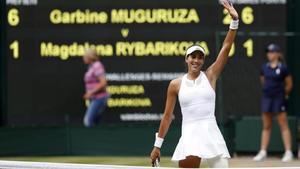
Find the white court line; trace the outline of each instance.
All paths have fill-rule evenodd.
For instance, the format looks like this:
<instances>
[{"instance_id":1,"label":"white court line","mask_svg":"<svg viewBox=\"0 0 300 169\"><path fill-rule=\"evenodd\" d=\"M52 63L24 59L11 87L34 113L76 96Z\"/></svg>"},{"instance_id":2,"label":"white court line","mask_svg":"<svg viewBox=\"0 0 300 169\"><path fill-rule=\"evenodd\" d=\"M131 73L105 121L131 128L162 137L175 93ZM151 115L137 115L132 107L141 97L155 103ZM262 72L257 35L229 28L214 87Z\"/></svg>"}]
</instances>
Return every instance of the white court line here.
<instances>
[{"instance_id":1,"label":"white court line","mask_svg":"<svg viewBox=\"0 0 300 169\"><path fill-rule=\"evenodd\" d=\"M63 163L59 163L41 162L35 162L15 161L10 161L0 160L0 168L3 169L153 169L153 167L139 166L131 166L111 165L105 165L85 164ZM300 169L300 167L258 167L260 168L255 168L258 169ZM232 168L235 169L254 169L252 168ZM158 168L165 169L172 169L170 168L164 167L160 167Z\"/></svg>"},{"instance_id":2,"label":"white court line","mask_svg":"<svg viewBox=\"0 0 300 169\"><path fill-rule=\"evenodd\" d=\"M0 168L3 169L49 169L105 169L151 169L149 168L153 169L153 167L133 166L109 165L102 165L88 164L84 164L64 163L59 163L39 162L34 162L14 161L6 161L0 160ZM165 167L161 167L162 169Z\"/></svg>"}]
</instances>

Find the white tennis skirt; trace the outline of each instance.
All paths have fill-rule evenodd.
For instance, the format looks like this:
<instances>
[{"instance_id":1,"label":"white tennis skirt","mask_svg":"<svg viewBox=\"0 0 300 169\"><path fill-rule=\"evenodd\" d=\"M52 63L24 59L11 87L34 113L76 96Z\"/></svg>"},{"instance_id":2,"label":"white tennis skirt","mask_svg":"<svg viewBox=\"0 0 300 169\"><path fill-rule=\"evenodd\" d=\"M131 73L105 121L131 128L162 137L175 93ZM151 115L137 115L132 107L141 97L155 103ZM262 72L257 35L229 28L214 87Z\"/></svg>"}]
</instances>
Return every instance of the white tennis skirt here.
<instances>
[{"instance_id":1,"label":"white tennis skirt","mask_svg":"<svg viewBox=\"0 0 300 169\"><path fill-rule=\"evenodd\" d=\"M188 156L197 156L203 159L208 159L213 158L219 156L223 158L230 158L230 155L223 137L217 125L215 117L212 119L205 119L189 122L184 122L182 125L182 135L176 148L171 161L177 161L185 159Z\"/></svg>"}]
</instances>

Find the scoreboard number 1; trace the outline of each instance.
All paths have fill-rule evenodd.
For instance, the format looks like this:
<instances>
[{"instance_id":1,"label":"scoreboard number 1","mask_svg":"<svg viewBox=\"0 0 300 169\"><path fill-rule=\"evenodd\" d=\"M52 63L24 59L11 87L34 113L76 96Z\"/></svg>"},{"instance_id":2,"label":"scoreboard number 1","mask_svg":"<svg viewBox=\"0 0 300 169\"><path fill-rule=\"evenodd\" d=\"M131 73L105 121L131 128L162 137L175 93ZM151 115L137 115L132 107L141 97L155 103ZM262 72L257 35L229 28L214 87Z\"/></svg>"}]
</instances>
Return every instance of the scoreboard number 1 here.
<instances>
[{"instance_id":1,"label":"scoreboard number 1","mask_svg":"<svg viewBox=\"0 0 300 169\"><path fill-rule=\"evenodd\" d=\"M8 22L10 26L16 26L18 25L20 21L19 12L16 8L11 8L13 9L10 9L7 16L8 18Z\"/></svg>"},{"instance_id":2,"label":"scoreboard number 1","mask_svg":"<svg viewBox=\"0 0 300 169\"><path fill-rule=\"evenodd\" d=\"M246 50L246 55L247 57L252 58L253 56L254 51L252 50L254 50L253 47L253 39L249 38L251 39L246 40L243 44L243 46ZM233 57L234 53L235 55L235 50L236 46L235 48L235 43L233 43L231 49L229 53L229 57Z\"/></svg>"},{"instance_id":3,"label":"scoreboard number 1","mask_svg":"<svg viewBox=\"0 0 300 169\"><path fill-rule=\"evenodd\" d=\"M16 40L14 41L10 44L9 48L12 50L13 56L14 59L18 59L19 57L19 42Z\"/></svg>"},{"instance_id":4,"label":"scoreboard number 1","mask_svg":"<svg viewBox=\"0 0 300 169\"><path fill-rule=\"evenodd\" d=\"M244 41L243 47L246 48L246 53L247 57L253 57L253 40L252 39L248 39L245 43Z\"/></svg>"}]
</instances>

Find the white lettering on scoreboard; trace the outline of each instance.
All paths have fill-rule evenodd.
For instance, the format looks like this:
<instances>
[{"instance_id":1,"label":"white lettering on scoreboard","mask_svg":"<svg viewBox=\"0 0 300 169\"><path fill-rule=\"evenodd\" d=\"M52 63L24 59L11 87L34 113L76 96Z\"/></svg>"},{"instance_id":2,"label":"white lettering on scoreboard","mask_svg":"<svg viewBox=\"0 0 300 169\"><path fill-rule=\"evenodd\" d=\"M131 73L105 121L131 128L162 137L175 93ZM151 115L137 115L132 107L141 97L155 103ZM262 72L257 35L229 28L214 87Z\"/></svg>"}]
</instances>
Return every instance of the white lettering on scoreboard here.
<instances>
[{"instance_id":1,"label":"white lettering on scoreboard","mask_svg":"<svg viewBox=\"0 0 300 169\"><path fill-rule=\"evenodd\" d=\"M287 0L232 0L230 1L234 4L250 4L254 5L265 4L269 5L268 4L272 5L276 4L275 5L277 4L279 5L282 4L286 4L287 2ZM222 0L219 0L220 4Z\"/></svg>"},{"instance_id":2,"label":"white lettering on scoreboard","mask_svg":"<svg viewBox=\"0 0 300 169\"><path fill-rule=\"evenodd\" d=\"M169 81L173 79L177 78L183 75L185 73L183 72L151 72L153 73L147 72L136 73L130 72L126 72L122 73L107 73L106 76L109 81L120 81L118 82L125 81Z\"/></svg>"},{"instance_id":3,"label":"white lettering on scoreboard","mask_svg":"<svg viewBox=\"0 0 300 169\"><path fill-rule=\"evenodd\" d=\"M38 0L6 0L6 5L10 5L21 6L33 6L38 4Z\"/></svg>"}]
</instances>

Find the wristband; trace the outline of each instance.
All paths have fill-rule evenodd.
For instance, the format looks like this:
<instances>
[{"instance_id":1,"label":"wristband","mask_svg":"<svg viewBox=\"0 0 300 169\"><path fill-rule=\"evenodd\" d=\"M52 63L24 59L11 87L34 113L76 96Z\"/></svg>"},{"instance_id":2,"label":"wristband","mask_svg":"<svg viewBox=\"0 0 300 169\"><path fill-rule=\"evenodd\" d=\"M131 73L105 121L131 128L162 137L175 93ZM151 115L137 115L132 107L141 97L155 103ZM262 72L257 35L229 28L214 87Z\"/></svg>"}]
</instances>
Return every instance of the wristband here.
<instances>
[{"instance_id":1,"label":"wristband","mask_svg":"<svg viewBox=\"0 0 300 169\"><path fill-rule=\"evenodd\" d=\"M156 133L155 136L155 140L154 147L161 148L162 145L164 140L163 138L158 137L158 133Z\"/></svg>"},{"instance_id":2,"label":"wristband","mask_svg":"<svg viewBox=\"0 0 300 169\"><path fill-rule=\"evenodd\" d=\"M230 24L229 28L233 30L237 30L239 25L239 20L232 20Z\"/></svg>"}]
</instances>

